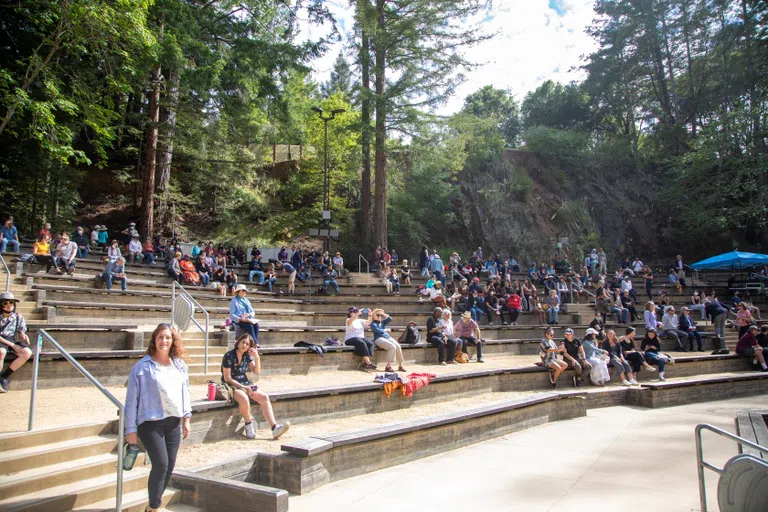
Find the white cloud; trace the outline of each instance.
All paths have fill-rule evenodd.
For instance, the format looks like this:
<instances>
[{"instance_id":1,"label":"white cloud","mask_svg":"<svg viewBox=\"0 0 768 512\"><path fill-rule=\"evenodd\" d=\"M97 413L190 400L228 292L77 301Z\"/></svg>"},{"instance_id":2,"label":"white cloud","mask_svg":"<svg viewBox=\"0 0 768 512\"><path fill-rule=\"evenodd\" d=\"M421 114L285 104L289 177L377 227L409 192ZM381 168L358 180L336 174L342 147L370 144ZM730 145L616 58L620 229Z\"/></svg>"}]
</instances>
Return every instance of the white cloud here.
<instances>
[{"instance_id":1,"label":"white cloud","mask_svg":"<svg viewBox=\"0 0 768 512\"><path fill-rule=\"evenodd\" d=\"M577 69L582 63L581 57L595 50L595 43L584 31L594 18L593 0L561 0L559 4L566 8L564 15L560 15L549 7L549 0L496 0L491 11L492 19L485 24L488 31L499 33L495 37L475 47L465 49L470 61L486 63L477 69L465 73L466 79L449 102L437 111L442 114L452 114L460 109L467 95L486 85L511 90L519 102L529 92L548 79L566 83L583 78L583 73ZM340 42L324 56L312 63L316 80L321 81L327 80L335 58L341 48ZM344 27L349 31L353 25L353 13L347 2L335 0L327 4L337 18L343 21ZM315 27L313 36L323 33Z\"/></svg>"}]
</instances>

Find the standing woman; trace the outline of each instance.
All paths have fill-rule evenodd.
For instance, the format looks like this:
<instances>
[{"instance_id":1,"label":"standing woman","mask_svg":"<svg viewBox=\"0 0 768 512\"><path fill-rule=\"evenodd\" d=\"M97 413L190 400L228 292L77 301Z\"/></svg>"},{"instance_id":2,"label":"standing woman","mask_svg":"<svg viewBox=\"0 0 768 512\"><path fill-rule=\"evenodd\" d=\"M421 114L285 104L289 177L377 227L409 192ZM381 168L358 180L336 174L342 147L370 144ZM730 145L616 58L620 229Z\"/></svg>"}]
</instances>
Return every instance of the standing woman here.
<instances>
[{"instance_id":1,"label":"standing woman","mask_svg":"<svg viewBox=\"0 0 768 512\"><path fill-rule=\"evenodd\" d=\"M373 320L373 315L370 316L366 324L360 317L360 310L353 306L348 309L348 316L346 320L346 330L344 340L345 345L354 346L354 353L362 358L362 361L358 367L361 370L377 370L376 365L372 363L371 359L374 354L375 346L373 342L364 338L364 332L366 327L370 327L370 325Z\"/></svg>"},{"instance_id":2,"label":"standing woman","mask_svg":"<svg viewBox=\"0 0 768 512\"><path fill-rule=\"evenodd\" d=\"M177 454L182 437L186 439L190 432L191 407L188 372L184 359L185 353L179 333L168 324L161 324L153 331L146 355L132 368L128 381L125 411L125 426L126 442L135 446L140 438L150 458L152 466L148 481L149 503L148 510L153 512L160 509L163 495L174 469Z\"/></svg>"},{"instance_id":3,"label":"standing woman","mask_svg":"<svg viewBox=\"0 0 768 512\"><path fill-rule=\"evenodd\" d=\"M649 301L653 300L652 290L654 277L652 272L648 266L643 267L643 275L645 288Z\"/></svg>"},{"instance_id":4,"label":"standing woman","mask_svg":"<svg viewBox=\"0 0 768 512\"><path fill-rule=\"evenodd\" d=\"M419 267L421 270L421 276L425 276L429 275L428 265L429 259L429 252L427 246L422 246L422 248L419 257Z\"/></svg>"}]
</instances>

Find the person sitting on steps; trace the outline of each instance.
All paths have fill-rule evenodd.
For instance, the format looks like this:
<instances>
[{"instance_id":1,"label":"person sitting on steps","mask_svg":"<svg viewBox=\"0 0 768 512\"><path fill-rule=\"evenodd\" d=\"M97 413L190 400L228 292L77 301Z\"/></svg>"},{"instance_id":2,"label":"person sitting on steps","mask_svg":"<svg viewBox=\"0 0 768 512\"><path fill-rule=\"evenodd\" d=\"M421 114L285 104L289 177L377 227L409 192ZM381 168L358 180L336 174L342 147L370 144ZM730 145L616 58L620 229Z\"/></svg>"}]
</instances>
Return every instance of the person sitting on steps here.
<instances>
[{"instance_id":1,"label":"person sitting on steps","mask_svg":"<svg viewBox=\"0 0 768 512\"><path fill-rule=\"evenodd\" d=\"M548 375L553 389L557 387L557 380L562 373L568 368L568 364L563 361L559 355L565 352L564 346L558 346L553 339L554 333L554 329L548 326L544 331L544 336L540 344L540 349L543 365L552 372Z\"/></svg>"},{"instance_id":2,"label":"person sitting on steps","mask_svg":"<svg viewBox=\"0 0 768 512\"><path fill-rule=\"evenodd\" d=\"M390 330L387 326L392 320L391 316L385 313L383 309L377 308L370 312L371 321L370 326L374 336L374 344L378 347L386 352L386 363L385 372L393 372L392 363L397 361L398 367L398 371L403 372L407 371L403 368L404 358L401 345L390 335Z\"/></svg>"},{"instance_id":3,"label":"person sitting on steps","mask_svg":"<svg viewBox=\"0 0 768 512\"><path fill-rule=\"evenodd\" d=\"M433 315L427 321L427 341L429 345L437 348L438 354L438 365L457 364L454 358L457 346L457 341L455 338L447 337L442 326L440 325L440 321L443 315L443 308L437 306L433 311Z\"/></svg>"},{"instance_id":4,"label":"person sitting on steps","mask_svg":"<svg viewBox=\"0 0 768 512\"><path fill-rule=\"evenodd\" d=\"M279 423L276 421L271 402L269 396L255 385L248 378L247 371L259 375L261 368L261 362L256 341L248 334L243 334L237 340L233 349L226 352L222 359L221 370L222 375L221 380L229 389L233 399L238 405L238 409L245 423L244 433L248 439L256 439L256 434L251 415L250 401L252 400L257 403L270 428L274 440L278 439L290 429L290 422Z\"/></svg>"},{"instance_id":5,"label":"person sitting on steps","mask_svg":"<svg viewBox=\"0 0 768 512\"><path fill-rule=\"evenodd\" d=\"M101 277L104 282L105 282L107 290L111 290L114 281L119 281L121 284L121 291L127 291L127 283L125 271L125 259L121 257L114 261L109 261L106 265Z\"/></svg>"},{"instance_id":6,"label":"person sitting on steps","mask_svg":"<svg viewBox=\"0 0 768 512\"><path fill-rule=\"evenodd\" d=\"M736 346L735 351L738 355L752 360L752 364L760 363L763 372L768 371L768 365L766 364L765 355L763 349L758 343L757 338L759 329L754 323L748 327L747 332L740 338Z\"/></svg>"},{"instance_id":7,"label":"person sitting on steps","mask_svg":"<svg viewBox=\"0 0 768 512\"><path fill-rule=\"evenodd\" d=\"M243 284L239 284L234 291L234 296L231 300L229 309L231 322L235 327L240 329L251 336L256 343L258 343L259 331L259 320L255 318L255 314L250 302L246 297L247 291L247 287Z\"/></svg>"},{"instance_id":8,"label":"person sitting on steps","mask_svg":"<svg viewBox=\"0 0 768 512\"><path fill-rule=\"evenodd\" d=\"M353 306L348 309L345 327L344 345L355 347L353 352L363 360L357 368L364 371L371 370L377 371L377 367L372 361L375 348L374 342L369 340L364 337L365 328L369 327L373 319L372 315L366 322L360 319L361 310ZM367 313L368 309L363 311Z\"/></svg>"},{"instance_id":9,"label":"person sitting on steps","mask_svg":"<svg viewBox=\"0 0 768 512\"><path fill-rule=\"evenodd\" d=\"M2 369L6 356L11 350L16 354L16 358L0 375L0 393L8 392L8 380L12 374L24 365L33 356L29 344L29 338L27 334L27 329L24 317L15 311L18 301L11 292L3 292L0 296L0 306L2 313L0 320L0 369Z\"/></svg>"},{"instance_id":10,"label":"person sitting on steps","mask_svg":"<svg viewBox=\"0 0 768 512\"><path fill-rule=\"evenodd\" d=\"M477 363L484 363L482 352L483 340L482 340L479 326L477 322L471 319L469 312L466 312L461 315L461 319L454 325L454 334L461 342L462 351L468 354L468 345L472 345L476 347L477 359Z\"/></svg>"}]
</instances>

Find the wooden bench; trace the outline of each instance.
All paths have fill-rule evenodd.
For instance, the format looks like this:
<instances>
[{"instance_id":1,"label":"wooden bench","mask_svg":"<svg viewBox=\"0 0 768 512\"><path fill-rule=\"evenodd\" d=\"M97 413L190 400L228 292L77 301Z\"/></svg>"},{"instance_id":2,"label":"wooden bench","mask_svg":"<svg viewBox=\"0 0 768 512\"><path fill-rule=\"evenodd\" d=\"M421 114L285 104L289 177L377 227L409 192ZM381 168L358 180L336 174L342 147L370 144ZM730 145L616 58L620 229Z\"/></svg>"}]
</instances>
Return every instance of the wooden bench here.
<instances>
[{"instance_id":1,"label":"wooden bench","mask_svg":"<svg viewBox=\"0 0 768 512\"><path fill-rule=\"evenodd\" d=\"M768 448L768 426L765 421L768 416L768 412L744 411L738 413L735 419L737 434L741 437L759 445ZM768 454L761 452L758 450L743 445L739 445L739 452L753 455L756 457L768 460Z\"/></svg>"}]
</instances>

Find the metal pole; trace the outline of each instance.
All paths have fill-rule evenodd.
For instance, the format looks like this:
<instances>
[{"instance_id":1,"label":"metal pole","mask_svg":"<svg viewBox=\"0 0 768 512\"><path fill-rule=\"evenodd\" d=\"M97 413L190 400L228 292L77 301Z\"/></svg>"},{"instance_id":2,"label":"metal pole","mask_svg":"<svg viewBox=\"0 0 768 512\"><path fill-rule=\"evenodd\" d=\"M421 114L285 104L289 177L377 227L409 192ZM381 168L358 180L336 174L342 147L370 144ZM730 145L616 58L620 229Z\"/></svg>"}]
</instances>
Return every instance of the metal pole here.
<instances>
[{"instance_id":1,"label":"metal pole","mask_svg":"<svg viewBox=\"0 0 768 512\"><path fill-rule=\"evenodd\" d=\"M329 187L328 164L328 122L333 116L327 118L323 118L324 122L324 129L325 133L324 140L324 191L323 202L325 211L330 211L329 198ZM329 251L329 236L324 237L324 251ZM329 219L325 218L324 221L324 227L327 231L329 228Z\"/></svg>"},{"instance_id":2,"label":"metal pole","mask_svg":"<svg viewBox=\"0 0 768 512\"><path fill-rule=\"evenodd\" d=\"M695 433L695 439L697 462L697 466L699 485L699 491L701 512L707 512L707 503L705 483L705 475L703 463L702 443L701 436L701 430L697 425Z\"/></svg>"},{"instance_id":3,"label":"metal pole","mask_svg":"<svg viewBox=\"0 0 768 512\"><path fill-rule=\"evenodd\" d=\"M43 338L43 334L38 334L34 357L33 366L32 386L31 393L29 414L28 427L28 431L33 430L34 426L35 406L37 385L39 369L39 360Z\"/></svg>"},{"instance_id":4,"label":"metal pole","mask_svg":"<svg viewBox=\"0 0 768 512\"><path fill-rule=\"evenodd\" d=\"M175 204L176 203L172 204L172 239L175 239ZM167 259L167 255L166 253L166 257Z\"/></svg>"},{"instance_id":5,"label":"metal pole","mask_svg":"<svg viewBox=\"0 0 768 512\"><path fill-rule=\"evenodd\" d=\"M118 458L116 488L116 502L115 511L122 511L123 485L123 471L124 449L125 439L124 441L125 421L125 415L123 411L118 411L119 415L118 447Z\"/></svg>"},{"instance_id":6,"label":"metal pole","mask_svg":"<svg viewBox=\"0 0 768 512\"><path fill-rule=\"evenodd\" d=\"M175 295L177 282L174 280L172 284L172 292L171 315L170 324L172 327L174 323L175 311L175 302L176 300Z\"/></svg>"},{"instance_id":7,"label":"metal pole","mask_svg":"<svg viewBox=\"0 0 768 512\"><path fill-rule=\"evenodd\" d=\"M209 343L209 314L207 310L203 310L205 314L205 331L204 340L205 338L204 354L205 358L204 363L204 373L207 374L208 372Z\"/></svg>"}]
</instances>

